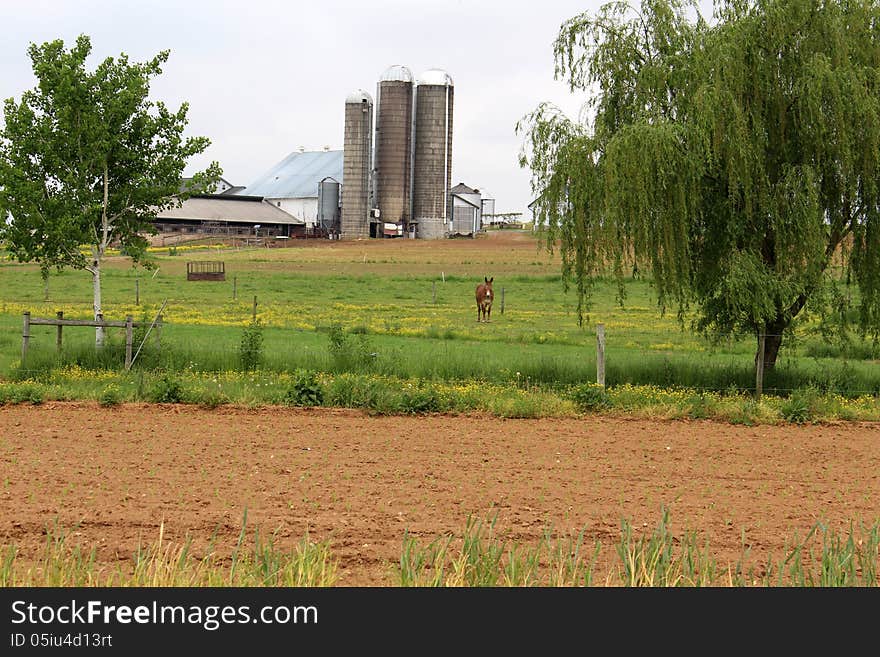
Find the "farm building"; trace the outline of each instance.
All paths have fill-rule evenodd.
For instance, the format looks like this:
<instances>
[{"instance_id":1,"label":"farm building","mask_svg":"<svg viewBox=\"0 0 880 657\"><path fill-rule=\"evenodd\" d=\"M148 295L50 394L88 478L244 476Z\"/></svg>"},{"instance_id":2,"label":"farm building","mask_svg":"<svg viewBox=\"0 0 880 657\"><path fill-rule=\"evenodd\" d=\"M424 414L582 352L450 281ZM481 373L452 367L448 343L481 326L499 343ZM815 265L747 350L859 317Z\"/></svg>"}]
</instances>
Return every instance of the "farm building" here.
<instances>
[{"instance_id":1,"label":"farm building","mask_svg":"<svg viewBox=\"0 0 880 657\"><path fill-rule=\"evenodd\" d=\"M306 230L305 222L285 212L263 198L236 194L212 194L210 195L195 195L184 201L180 207L167 209L158 213L154 222L156 229L161 232L170 232L237 236L278 237L297 237L305 234Z\"/></svg>"},{"instance_id":2,"label":"farm building","mask_svg":"<svg viewBox=\"0 0 880 657\"><path fill-rule=\"evenodd\" d=\"M242 235L248 226L268 225L280 235L326 236L348 239L375 237L404 237L426 239L476 235L494 215L494 200L462 182L451 188L454 86L451 76L441 69L429 69L416 79L407 67L395 64L379 77L375 107L370 93L360 88L346 97L343 150L305 151L302 147L281 160L245 187L236 187L221 177L214 194L197 196L198 201L157 217L157 227L171 226L204 233L207 225L192 222L218 222ZM222 201L212 206L207 200L232 198L250 199L233 220L222 218ZM262 202L287 215L287 220L276 213L275 221L265 218Z\"/></svg>"},{"instance_id":3,"label":"farm building","mask_svg":"<svg viewBox=\"0 0 880 657\"><path fill-rule=\"evenodd\" d=\"M308 232L314 232L316 227L321 228L322 222L327 229L329 220L319 209L319 197L323 200L325 207L332 194L325 194L328 188L321 184L326 182L337 187L343 183L343 151L326 149L322 151L294 151L236 194L263 198L272 205L285 212L304 224Z\"/></svg>"},{"instance_id":4,"label":"farm building","mask_svg":"<svg viewBox=\"0 0 880 657\"><path fill-rule=\"evenodd\" d=\"M482 229L483 200L479 189L471 188L463 183L459 183L449 191L452 201L452 221L449 231L451 235L458 236L474 235Z\"/></svg>"},{"instance_id":5,"label":"farm building","mask_svg":"<svg viewBox=\"0 0 880 657\"><path fill-rule=\"evenodd\" d=\"M452 166L453 106L454 88L451 76L441 69L429 69L416 79L407 67L395 64L380 75L374 108L372 96L361 88L346 96L344 145L347 184L343 181L341 239L402 236L424 239L440 239L450 235L452 207L450 188ZM264 193L249 189L249 193Z\"/></svg>"}]
</instances>

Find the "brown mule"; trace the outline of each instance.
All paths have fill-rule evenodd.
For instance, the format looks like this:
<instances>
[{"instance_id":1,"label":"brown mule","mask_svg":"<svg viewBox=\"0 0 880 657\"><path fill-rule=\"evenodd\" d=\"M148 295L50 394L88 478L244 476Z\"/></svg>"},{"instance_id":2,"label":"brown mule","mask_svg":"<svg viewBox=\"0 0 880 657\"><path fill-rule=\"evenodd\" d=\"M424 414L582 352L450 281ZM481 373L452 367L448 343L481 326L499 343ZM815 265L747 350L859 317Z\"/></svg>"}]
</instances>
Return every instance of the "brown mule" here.
<instances>
[{"instance_id":1,"label":"brown mule","mask_svg":"<svg viewBox=\"0 0 880 657\"><path fill-rule=\"evenodd\" d=\"M484 321L489 323L490 319L491 309L494 296L492 285L494 277L488 278L484 277L484 282L478 285L475 292L478 314L478 322Z\"/></svg>"}]
</instances>

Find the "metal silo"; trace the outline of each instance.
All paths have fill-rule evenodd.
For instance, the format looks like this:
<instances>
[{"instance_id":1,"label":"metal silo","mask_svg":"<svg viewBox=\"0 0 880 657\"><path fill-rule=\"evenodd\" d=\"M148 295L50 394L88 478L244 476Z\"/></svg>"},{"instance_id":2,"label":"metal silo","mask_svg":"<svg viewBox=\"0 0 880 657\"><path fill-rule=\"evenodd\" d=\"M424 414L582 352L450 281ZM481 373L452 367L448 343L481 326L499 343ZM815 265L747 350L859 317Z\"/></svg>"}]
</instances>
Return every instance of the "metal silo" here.
<instances>
[{"instance_id":1,"label":"metal silo","mask_svg":"<svg viewBox=\"0 0 880 657\"><path fill-rule=\"evenodd\" d=\"M413 220L418 223L417 236L426 239L436 239L444 237L448 230L447 221L450 215L448 191L450 186L452 169L453 97L453 80L444 70L430 68L419 77L415 91L415 127L413 181Z\"/></svg>"},{"instance_id":2,"label":"metal silo","mask_svg":"<svg viewBox=\"0 0 880 657\"><path fill-rule=\"evenodd\" d=\"M377 86L375 154L375 203L380 212L381 221L404 225L404 235L410 218L411 202L411 182L413 86L413 75L406 66L396 65L390 67L381 75Z\"/></svg>"},{"instance_id":3,"label":"metal silo","mask_svg":"<svg viewBox=\"0 0 880 657\"><path fill-rule=\"evenodd\" d=\"M319 228L327 234L331 235L339 231L340 227L339 222L339 199L340 185L338 181L331 177L326 177L318 184L317 224Z\"/></svg>"},{"instance_id":4,"label":"metal silo","mask_svg":"<svg viewBox=\"0 0 880 657\"><path fill-rule=\"evenodd\" d=\"M371 96L365 90L357 90L346 97L344 134L341 229L341 239L355 239L369 236L370 182L372 147L372 126L373 104Z\"/></svg>"}]
</instances>

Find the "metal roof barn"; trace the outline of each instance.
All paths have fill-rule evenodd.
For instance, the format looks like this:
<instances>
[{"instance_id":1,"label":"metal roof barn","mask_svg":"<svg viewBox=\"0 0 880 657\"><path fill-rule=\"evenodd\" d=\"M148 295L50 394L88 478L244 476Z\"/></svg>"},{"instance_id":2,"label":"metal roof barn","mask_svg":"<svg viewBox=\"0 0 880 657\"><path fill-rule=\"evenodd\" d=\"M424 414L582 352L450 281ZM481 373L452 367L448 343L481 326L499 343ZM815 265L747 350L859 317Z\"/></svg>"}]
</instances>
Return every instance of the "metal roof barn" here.
<instances>
[{"instance_id":1,"label":"metal roof barn","mask_svg":"<svg viewBox=\"0 0 880 657\"><path fill-rule=\"evenodd\" d=\"M218 221L252 223L298 224L303 225L302 221L277 208L260 197L215 196L194 196L184 201L181 207L166 209L156 214L157 219L176 219L198 221Z\"/></svg>"},{"instance_id":2,"label":"metal roof barn","mask_svg":"<svg viewBox=\"0 0 880 657\"><path fill-rule=\"evenodd\" d=\"M241 193L252 196L259 196L267 198L316 198L318 194L318 185L324 178L331 177L342 184L343 180L343 150L328 150L327 151L293 152L262 175L244 189Z\"/></svg>"}]
</instances>

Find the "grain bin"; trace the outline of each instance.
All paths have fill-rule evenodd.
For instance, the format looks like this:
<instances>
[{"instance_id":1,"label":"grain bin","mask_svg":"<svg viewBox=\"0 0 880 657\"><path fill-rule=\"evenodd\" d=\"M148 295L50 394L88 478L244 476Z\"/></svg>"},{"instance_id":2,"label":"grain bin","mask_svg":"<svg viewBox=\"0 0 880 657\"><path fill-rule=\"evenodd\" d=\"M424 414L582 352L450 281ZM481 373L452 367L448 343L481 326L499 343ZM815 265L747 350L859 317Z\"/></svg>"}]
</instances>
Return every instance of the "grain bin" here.
<instances>
[{"instance_id":1,"label":"grain bin","mask_svg":"<svg viewBox=\"0 0 880 657\"><path fill-rule=\"evenodd\" d=\"M439 69L429 69L419 77L415 91L415 132L413 178L413 219L417 224L417 236L426 239L444 238L448 230L447 222L449 217L449 190L452 172L453 84L452 78L444 71Z\"/></svg>"},{"instance_id":2,"label":"grain bin","mask_svg":"<svg viewBox=\"0 0 880 657\"><path fill-rule=\"evenodd\" d=\"M341 226L341 239L365 238L369 236L370 182L372 151L372 134L373 100L368 92L361 89L351 93L346 99L345 109Z\"/></svg>"},{"instance_id":3,"label":"grain bin","mask_svg":"<svg viewBox=\"0 0 880 657\"><path fill-rule=\"evenodd\" d=\"M340 227L339 222L339 207L340 183L333 178L328 176L320 181L318 186L317 227L326 234L331 235L339 231Z\"/></svg>"},{"instance_id":4,"label":"grain bin","mask_svg":"<svg viewBox=\"0 0 880 657\"><path fill-rule=\"evenodd\" d=\"M388 68L380 77L377 87L374 173L375 179L375 205L379 209L381 221L403 225L405 234L410 219L411 202L412 124L413 102L413 75L406 66L396 65Z\"/></svg>"}]
</instances>

